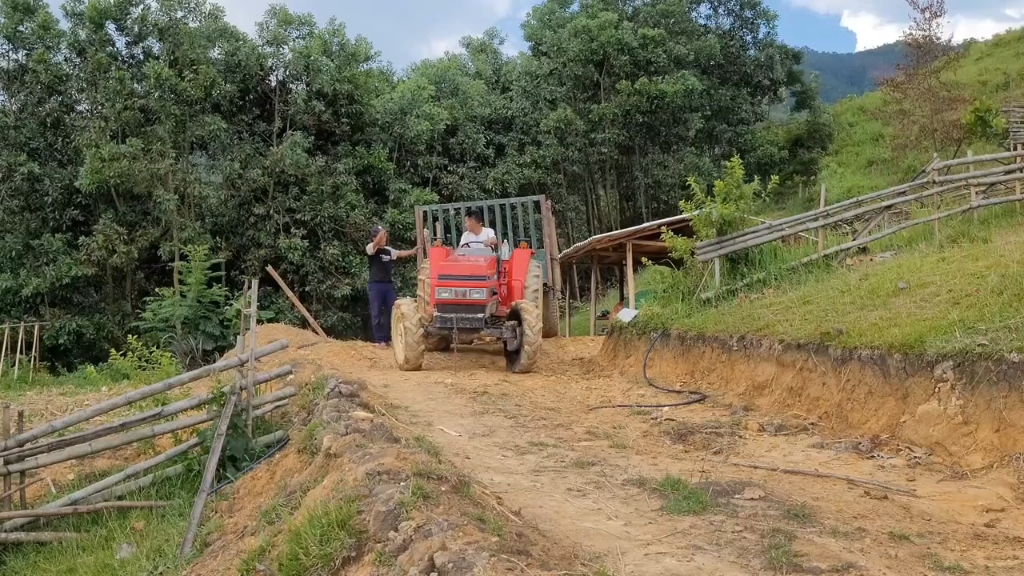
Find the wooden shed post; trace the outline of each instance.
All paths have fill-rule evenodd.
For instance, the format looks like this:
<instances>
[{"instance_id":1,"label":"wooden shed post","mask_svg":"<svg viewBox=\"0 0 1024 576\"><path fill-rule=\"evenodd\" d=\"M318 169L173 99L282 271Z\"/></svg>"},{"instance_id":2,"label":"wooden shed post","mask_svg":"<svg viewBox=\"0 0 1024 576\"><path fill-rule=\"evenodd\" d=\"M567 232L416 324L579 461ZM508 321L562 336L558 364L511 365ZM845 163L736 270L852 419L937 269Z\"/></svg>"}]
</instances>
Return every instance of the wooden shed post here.
<instances>
[{"instance_id":1,"label":"wooden shed post","mask_svg":"<svg viewBox=\"0 0 1024 576\"><path fill-rule=\"evenodd\" d=\"M590 314L590 336L596 336L597 330L597 308L598 300L597 296L598 282L598 256L592 257L591 276Z\"/></svg>"},{"instance_id":2,"label":"wooden shed post","mask_svg":"<svg viewBox=\"0 0 1024 576\"><path fill-rule=\"evenodd\" d=\"M634 278L633 243L627 243L626 258L627 283L629 296L629 308L636 310L636 294Z\"/></svg>"},{"instance_id":3,"label":"wooden shed post","mask_svg":"<svg viewBox=\"0 0 1024 576\"><path fill-rule=\"evenodd\" d=\"M423 234L425 224L422 210L418 207L415 208L415 233L417 237L415 245L417 260L417 270L424 259L427 248L424 241Z\"/></svg>"}]
</instances>

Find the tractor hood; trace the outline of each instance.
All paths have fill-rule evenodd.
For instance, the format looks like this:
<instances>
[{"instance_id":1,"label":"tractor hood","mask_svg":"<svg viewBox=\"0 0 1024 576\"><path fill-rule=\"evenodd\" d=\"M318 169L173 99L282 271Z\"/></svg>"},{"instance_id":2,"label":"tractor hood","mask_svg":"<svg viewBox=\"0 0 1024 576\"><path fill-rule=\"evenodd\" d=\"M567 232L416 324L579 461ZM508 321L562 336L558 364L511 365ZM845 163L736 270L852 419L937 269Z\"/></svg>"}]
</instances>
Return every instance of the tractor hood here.
<instances>
[{"instance_id":1,"label":"tractor hood","mask_svg":"<svg viewBox=\"0 0 1024 576\"><path fill-rule=\"evenodd\" d=\"M449 282L485 282L497 280L498 272L498 260L495 254L486 249L469 249L453 250L447 249L442 252L434 252L440 249L434 248L431 252L431 274L439 286Z\"/></svg>"}]
</instances>

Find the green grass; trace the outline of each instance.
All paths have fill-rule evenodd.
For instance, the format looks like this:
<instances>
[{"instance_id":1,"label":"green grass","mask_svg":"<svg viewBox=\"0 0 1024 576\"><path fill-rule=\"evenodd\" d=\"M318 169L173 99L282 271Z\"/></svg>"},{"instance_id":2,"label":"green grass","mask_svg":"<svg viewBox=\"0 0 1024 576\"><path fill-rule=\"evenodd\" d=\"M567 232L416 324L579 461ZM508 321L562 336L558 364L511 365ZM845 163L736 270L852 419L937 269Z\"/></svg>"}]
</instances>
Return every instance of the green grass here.
<instances>
[{"instance_id":1,"label":"green grass","mask_svg":"<svg viewBox=\"0 0 1024 576\"><path fill-rule=\"evenodd\" d=\"M946 561L936 555L930 555L927 561L927 567L931 570L942 574L961 575L968 573L967 569L960 563L955 561Z\"/></svg>"},{"instance_id":2,"label":"green grass","mask_svg":"<svg viewBox=\"0 0 1024 576\"><path fill-rule=\"evenodd\" d=\"M787 520L799 524L810 524L814 522L814 513L812 508L806 503L795 503L797 504L788 505L783 509L783 513Z\"/></svg>"},{"instance_id":3,"label":"green grass","mask_svg":"<svg viewBox=\"0 0 1024 576\"><path fill-rule=\"evenodd\" d=\"M658 482L657 489L665 495L666 501L662 507L663 512L673 516L689 516L703 514L712 508L712 502L708 494L680 478L668 475Z\"/></svg>"},{"instance_id":4,"label":"green grass","mask_svg":"<svg viewBox=\"0 0 1024 576\"><path fill-rule=\"evenodd\" d=\"M418 507L422 503L432 500L434 496L428 485L419 478L415 478L410 482L408 494L401 497L398 502L399 507L408 514Z\"/></svg>"},{"instance_id":5,"label":"green grass","mask_svg":"<svg viewBox=\"0 0 1024 576\"><path fill-rule=\"evenodd\" d=\"M422 435L416 435L411 440L412 446L419 451L433 459L440 460L443 456L443 451L439 444L427 437Z\"/></svg>"},{"instance_id":6,"label":"green grass","mask_svg":"<svg viewBox=\"0 0 1024 576\"><path fill-rule=\"evenodd\" d=\"M278 576L326 576L334 573L356 550L363 533L358 523L359 506L357 500L348 498L318 504L289 526L276 562Z\"/></svg>"},{"instance_id":7,"label":"green grass","mask_svg":"<svg viewBox=\"0 0 1024 576\"><path fill-rule=\"evenodd\" d=\"M499 539L505 538L506 530L505 523L499 518L489 513L482 511L474 511L472 514L472 519L479 523L493 536Z\"/></svg>"},{"instance_id":8,"label":"green grass","mask_svg":"<svg viewBox=\"0 0 1024 576\"><path fill-rule=\"evenodd\" d=\"M773 527L768 533L764 543L765 562L770 569L777 573L788 573L797 566L797 554L793 547L796 537L792 531Z\"/></svg>"},{"instance_id":9,"label":"green grass","mask_svg":"<svg viewBox=\"0 0 1024 576\"><path fill-rule=\"evenodd\" d=\"M899 529L893 529L888 531L888 535L893 541L898 542L909 543L913 543L913 538L911 534L903 530Z\"/></svg>"},{"instance_id":10,"label":"green grass","mask_svg":"<svg viewBox=\"0 0 1024 576\"><path fill-rule=\"evenodd\" d=\"M187 563L178 560L177 554L188 519L192 502L199 483L198 472L166 479L132 496L139 500L162 500L171 502L170 507L154 510L122 511L72 517L47 523L46 530L75 532L82 535L75 541L44 545L31 545L0 548L0 574L100 576L115 574L178 574ZM217 528L216 523L206 522L197 541L196 554L201 552L209 535ZM101 474L89 474L78 478L71 489L76 489L100 478ZM135 551L126 559L118 560L115 555L123 543L133 546Z\"/></svg>"}]
</instances>

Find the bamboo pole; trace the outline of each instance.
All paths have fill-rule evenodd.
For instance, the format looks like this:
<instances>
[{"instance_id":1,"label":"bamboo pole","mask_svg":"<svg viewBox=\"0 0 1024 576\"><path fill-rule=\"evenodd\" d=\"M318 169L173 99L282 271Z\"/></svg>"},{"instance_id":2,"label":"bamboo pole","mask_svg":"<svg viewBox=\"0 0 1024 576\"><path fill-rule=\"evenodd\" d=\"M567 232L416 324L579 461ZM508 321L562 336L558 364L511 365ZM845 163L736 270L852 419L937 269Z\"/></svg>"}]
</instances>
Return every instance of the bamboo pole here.
<instances>
[{"instance_id":1,"label":"bamboo pole","mask_svg":"<svg viewBox=\"0 0 1024 576\"><path fill-rule=\"evenodd\" d=\"M630 309L636 310L636 290L634 278L633 244L630 241L627 245L626 267L627 265L627 284Z\"/></svg>"},{"instance_id":2,"label":"bamboo pole","mask_svg":"<svg viewBox=\"0 0 1024 576\"><path fill-rule=\"evenodd\" d=\"M789 235L830 225L881 209L922 200L934 195L953 190L962 189L963 183L957 183L924 191L915 194L892 199L878 204L856 209L833 216L827 219L804 223L783 231L766 234L744 240L726 247L716 247L712 250L696 255L697 260L706 262L713 259L774 241ZM1014 174L1001 177L969 180L967 184L980 185L995 185L1024 180L1024 174Z\"/></svg>"},{"instance_id":3,"label":"bamboo pole","mask_svg":"<svg viewBox=\"0 0 1024 576\"><path fill-rule=\"evenodd\" d=\"M6 465L0 465L0 474L8 476L14 473L24 471L42 468L56 464L108 451L140 441L158 437L191 428L214 420L216 415L200 414L165 423L138 429L127 433L112 436L95 441L80 444L64 449L28 458L24 460Z\"/></svg>"},{"instance_id":4,"label":"bamboo pole","mask_svg":"<svg viewBox=\"0 0 1024 576\"><path fill-rule=\"evenodd\" d=\"M213 439L209 455L206 462L203 478L191 511L189 523L179 551L179 557L187 557L192 553L194 542L199 526L205 504L210 492L224 444L227 431L239 394L235 392L230 395L221 412L217 427Z\"/></svg>"},{"instance_id":5,"label":"bamboo pole","mask_svg":"<svg viewBox=\"0 0 1024 576\"><path fill-rule=\"evenodd\" d=\"M932 167L932 171L937 172L947 168L978 162L982 163L986 162L1011 159L1016 159L1024 157L1024 150L1019 149L1010 152L998 153L978 156L973 158L959 158L935 163Z\"/></svg>"},{"instance_id":6,"label":"bamboo pole","mask_svg":"<svg viewBox=\"0 0 1024 576\"><path fill-rule=\"evenodd\" d=\"M1017 181L1015 184L1015 189L1016 195L1021 196L1021 182ZM1022 164L1022 159L1019 155L1015 160L1013 164L1019 169L1021 162ZM1021 151L1024 147L1020 143L1014 145L1015 150ZM1021 211L1021 206L1018 202L1016 205L1016 210L1019 215Z\"/></svg>"},{"instance_id":7,"label":"bamboo pole","mask_svg":"<svg viewBox=\"0 0 1024 576\"><path fill-rule=\"evenodd\" d=\"M24 323L22 320L19 330L17 343L15 349L14 379L17 380L18 377L20 360L22 344L23 344L24 330Z\"/></svg>"},{"instance_id":8,"label":"bamboo pole","mask_svg":"<svg viewBox=\"0 0 1024 576\"><path fill-rule=\"evenodd\" d=\"M571 311L571 300L569 292L569 288L566 284L565 297L565 316L566 320L565 327L565 337L570 339L571 335L572 324Z\"/></svg>"},{"instance_id":9,"label":"bamboo pole","mask_svg":"<svg viewBox=\"0 0 1024 576\"><path fill-rule=\"evenodd\" d=\"M184 465L176 465L152 474L116 486L97 493L87 498L83 502L87 504L102 502L128 494L136 490L143 489L162 479L182 474L186 469ZM282 432L268 435L256 439L255 444L261 448L279 442L282 438Z\"/></svg>"},{"instance_id":10,"label":"bamboo pole","mask_svg":"<svg viewBox=\"0 0 1024 576\"><path fill-rule=\"evenodd\" d=\"M52 509L72 505L115 486L124 480L168 461L201 444L201 438L196 437L161 454L140 463L130 466L124 470L39 508L42 509ZM0 526L0 532L9 531L34 523L34 519L19 519L7 522Z\"/></svg>"},{"instance_id":11,"label":"bamboo pole","mask_svg":"<svg viewBox=\"0 0 1024 576\"><path fill-rule=\"evenodd\" d=\"M0 544L7 545L11 544L34 543L51 543L76 539L79 535L75 533L65 532L25 532L23 533L0 533Z\"/></svg>"},{"instance_id":12,"label":"bamboo pole","mask_svg":"<svg viewBox=\"0 0 1024 576\"><path fill-rule=\"evenodd\" d=\"M251 438L252 434L253 404L255 398L255 388L254 384L255 368L255 357L254 355L257 342L258 296L259 282L258 278L252 278L251 285L250 308L249 313L250 329L248 363L248 367L246 379L246 430Z\"/></svg>"},{"instance_id":13,"label":"bamboo pole","mask_svg":"<svg viewBox=\"0 0 1024 576\"><path fill-rule=\"evenodd\" d=\"M22 510L7 512L0 512L0 521L25 518L45 518L87 514L112 510L135 509L156 509L168 506L171 502L143 501L129 501L127 502L111 502L88 505L63 507L50 509Z\"/></svg>"},{"instance_id":14,"label":"bamboo pole","mask_svg":"<svg viewBox=\"0 0 1024 576\"><path fill-rule=\"evenodd\" d=\"M268 265L266 269L292 303L309 324L322 339L327 339L328 337L320 326L287 285L272 266Z\"/></svg>"},{"instance_id":15,"label":"bamboo pole","mask_svg":"<svg viewBox=\"0 0 1024 576\"><path fill-rule=\"evenodd\" d=\"M39 336L40 326L38 322L34 326L32 353L29 358L30 362L29 369L29 385L32 381L34 372L38 363L38 356Z\"/></svg>"},{"instance_id":16,"label":"bamboo pole","mask_svg":"<svg viewBox=\"0 0 1024 576\"><path fill-rule=\"evenodd\" d=\"M826 187L825 183L821 183L820 189L819 206L819 210L824 210L826 203ZM818 228L818 252L822 252L824 250L825 238L825 231L824 227Z\"/></svg>"},{"instance_id":17,"label":"bamboo pole","mask_svg":"<svg viewBox=\"0 0 1024 576\"><path fill-rule=\"evenodd\" d=\"M5 441L11 436L10 405L8 402L4 402L2 406L2 422L0 422L0 433ZM11 496L12 490L12 479L10 475L3 476L3 491L5 495L0 504L0 511L7 511L12 509L12 500Z\"/></svg>"},{"instance_id":18,"label":"bamboo pole","mask_svg":"<svg viewBox=\"0 0 1024 576\"><path fill-rule=\"evenodd\" d=\"M96 493L82 500L83 503L90 504L102 502L110 500L150 486L154 483L165 478L177 476L185 472L186 468L183 464L179 464L139 478L135 480L114 486L102 491Z\"/></svg>"},{"instance_id":19,"label":"bamboo pole","mask_svg":"<svg viewBox=\"0 0 1024 576\"><path fill-rule=\"evenodd\" d=\"M32 444L0 453L1 458L17 457L14 461L68 447L77 445L172 416L197 408L210 402L214 396L213 392L198 395L108 424L40 444ZM288 365L258 376L256 382L262 384L281 378L292 373L292 367ZM256 407L295 395L295 390L292 386L276 393L258 398L255 404ZM231 385L221 389L230 394ZM291 396L287 395L287 391L291 391Z\"/></svg>"},{"instance_id":20,"label":"bamboo pole","mask_svg":"<svg viewBox=\"0 0 1024 576\"><path fill-rule=\"evenodd\" d=\"M975 186L970 186L970 200L972 204L977 201L977 190ZM978 220L978 212L974 210L973 215L973 219L976 224ZM973 158L973 151L969 149L967 152L967 156L969 159ZM968 165L968 172L974 172L974 163Z\"/></svg>"},{"instance_id":21,"label":"bamboo pole","mask_svg":"<svg viewBox=\"0 0 1024 576\"><path fill-rule=\"evenodd\" d=\"M700 242L695 245L695 252L704 251L712 246L720 244L727 244L746 236L760 234L772 229L785 228L823 215L820 209L769 222L723 236L714 238ZM829 206L827 211L832 211L849 208L888 196L900 194L921 186L927 182L915 178L913 181L903 184L843 201ZM931 170L934 159L919 172L918 178Z\"/></svg>"},{"instance_id":22,"label":"bamboo pole","mask_svg":"<svg viewBox=\"0 0 1024 576\"><path fill-rule=\"evenodd\" d=\"M915 226L980 208L1012 202L1019 202L1024 201L1024 195L982 200L941 213L935 214L915 220L907 222L866 238L849 242L829 249L822 253L809 256L795 262L788 266L793 266L810 262L837 252L854 248L867 244L909 228Z\"/></svg>"},{"instance_id":23,"label":"bamboo pole","mask_svg":"<svg viewBox=\"0 0 1024 576\"><path fill-rule=\"evenodd\" d=\"M8 492L0 493L0 498L5 498L8 496L12 495L16 492L23 492L27 488L35 484L48 480L48 477L41 476L33 480L24 484L19 485L17 488L13 488Z\"/></svg>"},{"instance_id":24,"label":"bamboo pole","mask_svg":"<svg viewBox=\"0 0 1024 576\"><path fill-rule=\"evenodd\" d=\"M290 403L290 401L286 399L273 403L264 406L258 410L256 410L253 414L254 417L261 417L266 415L280 408L287 407Z\"/></svg>"},{"instance_id":25,"label":"bamboo pole","mask_svg":"<svg viewBox=\"0 0 1024 576\"><path fill-rule=\"evenodd\" d=\"M160 394L214 374L235 368L243 364L245 359L236 357L222 360L216 363L133 391L123 395L75 412L69 415L29 430L4 442L0 450L8 450L15 447L19 447L38 439L147 398ZM255 357L261 358L285 349L289 344L287 340L280 340L256 350Z\"/></svg>"},{"instance_id":26,"label":"bamboo pole","mask_svg":"<svg viewBox=\"0 0 1024 576\"><path fill-rule=\"evenodd\" d=\"M597 297L598 283L598 259L595 255L592 259L591 276L590 312L590 337L595 336L597 331L597 305L598 301Z\"/></svg>"},{"instance_id":27,"label":"bamboo pole","mask_svg":"<svg viewBox=\"0 0 1024 576\"><path fill-rule=\"evenodd\" d=\"M4 326L4 332L2 346L0 349L0 376L2 376L5 363L8 346L10 326Z\"/></svg>"},{"instance_id":28,"label":"bamboo pole","mask_svg":"<svg viewBox=\"0 0 1024 576\"><path fill-rule=\"evenodd\" d=\"M18 482L19 490L19 507L23 510L27 508L26 480L26 476L25 472L20 472ZM22 434L24 431L25 420L24 415L24 410L19 409L17 413L17 433Z\"/></svg>"}]
</instances>

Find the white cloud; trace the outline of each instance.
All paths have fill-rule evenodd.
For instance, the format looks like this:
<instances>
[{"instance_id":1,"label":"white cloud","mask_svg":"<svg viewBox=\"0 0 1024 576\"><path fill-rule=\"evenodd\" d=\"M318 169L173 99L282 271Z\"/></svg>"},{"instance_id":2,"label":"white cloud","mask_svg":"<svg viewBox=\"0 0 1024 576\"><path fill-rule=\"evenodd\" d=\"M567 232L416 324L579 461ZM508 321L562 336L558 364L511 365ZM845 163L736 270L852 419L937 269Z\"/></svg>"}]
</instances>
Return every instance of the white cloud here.
<instances>
[{"instance_id":1,"label":"white cloud","mask_svg":"<svg viewBox=\"0 0 1024 576\"><path fill-rule=\"evenodd\" d=\"M433 38L420 45L419 50L419 58L436 58L442 56L448 52L455 52L461 50L460 43L461 36L454 36L443 38Z\"/></svg>"},{"instance_id":2,"label":"white cloud","mask_svg":"<svg viewBox=\"0 0 1024 576\"><path fill-rule=\"evenodd\" d=\"M908 5L901 0L788 0L792 5L809 9L820 14L840 16L840 26L850 30L856 37L856 51L865 50L898 40L909 23L910 18ZM1024 0L948 0L949 24L948 30L956 41L971 39L986 39L1010 29L1024 26Z\"/></svg>"}]
</instances>

